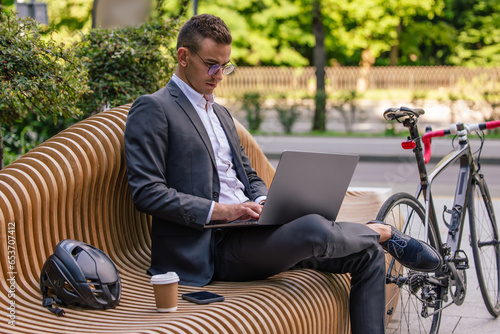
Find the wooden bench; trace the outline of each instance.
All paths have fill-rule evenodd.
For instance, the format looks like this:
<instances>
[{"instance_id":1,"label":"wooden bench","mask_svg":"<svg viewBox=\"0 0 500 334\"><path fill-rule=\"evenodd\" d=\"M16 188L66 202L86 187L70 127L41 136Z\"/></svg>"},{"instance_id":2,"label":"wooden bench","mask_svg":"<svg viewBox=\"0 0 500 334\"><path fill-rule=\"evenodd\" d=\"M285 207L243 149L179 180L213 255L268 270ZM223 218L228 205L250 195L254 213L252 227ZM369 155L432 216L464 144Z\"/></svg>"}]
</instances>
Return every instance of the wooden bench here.
<instances>
[{"instance_id":1,"label":"wooden bench","mask_svg":"<svg viewBox=\"0 0 500 334\"><path fill-rule=\"evenodd\" d=\"M151 219L134 208L126 179L124 155L123 134L129 105L106 111L78 123L40 145L12 164L0 171L0 225L2 285L0 291L0 304L3 311L0 321L0 332L5 333L281 333L350 333L348 305L350 279L348 275L336 275L310 270L288 271L265 280L241 283L215 282L203 288L179 286L179 308L177 312L165 314L156 312L152 287L146 274L150 259L150 237ZM118 308L107 310L90 310L65 306L66 316L58 317L43 308L39 284L39 275L44 262L52 253L57 243L66 238L79 240L94 245L108 254L118 267L122 281L122 298ZM375 217L382 200L375 192L351 191L347 194L339 220L364 222ZM259 174L270 184L274 170L247 131L238 123L242 143ZM181 300L180 293L199 290L209 290L225 296L226 302L200 306Z\"/></svg>"}]
</instances>

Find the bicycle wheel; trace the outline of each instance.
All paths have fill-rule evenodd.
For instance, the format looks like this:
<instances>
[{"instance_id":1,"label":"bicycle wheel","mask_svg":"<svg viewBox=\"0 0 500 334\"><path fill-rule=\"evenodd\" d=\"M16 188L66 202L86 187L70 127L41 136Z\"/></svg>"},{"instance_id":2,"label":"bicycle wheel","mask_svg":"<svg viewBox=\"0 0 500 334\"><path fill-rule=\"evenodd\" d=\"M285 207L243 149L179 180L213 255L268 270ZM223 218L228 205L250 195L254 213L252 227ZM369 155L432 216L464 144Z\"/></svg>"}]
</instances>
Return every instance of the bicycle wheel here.
<instances>
[{"instance_id":1,"label":"bicycle wheel","mask_svg":"<svg viewBox=\"0 0 500 334\"><path fill-rule=\"evenodd\" d=\"M482 176L473 178L470 199L468 205L468 211L471 234L471 242L478 281L484 302L490 314L496 317L500 314L500 251L498 230L492 204L487 186Z\"/></svg>"},{"instance_id":2,"label":"bicycle wheel","mask_svg":"<svg viewBox=\"0 0 500 334\"><path fill-rule=\"evenodd\" d=\"M438 333L441 319L441 308L443 304L443 296L446 290L445 286L439 286L433 274L410 270L401 265L388 255L386 259L388 270L386 280L387 284L386 303L387 314L386 319L386 333ZM406 234L420 240L424 240L425 234L425 217L424 210L420 202L410 194L398 193L391 196L380 209L377 219L385 222L394 226ZM441 250L433 223L429 225L429 243L439 251Z\"/></svg>"}]
</instances>

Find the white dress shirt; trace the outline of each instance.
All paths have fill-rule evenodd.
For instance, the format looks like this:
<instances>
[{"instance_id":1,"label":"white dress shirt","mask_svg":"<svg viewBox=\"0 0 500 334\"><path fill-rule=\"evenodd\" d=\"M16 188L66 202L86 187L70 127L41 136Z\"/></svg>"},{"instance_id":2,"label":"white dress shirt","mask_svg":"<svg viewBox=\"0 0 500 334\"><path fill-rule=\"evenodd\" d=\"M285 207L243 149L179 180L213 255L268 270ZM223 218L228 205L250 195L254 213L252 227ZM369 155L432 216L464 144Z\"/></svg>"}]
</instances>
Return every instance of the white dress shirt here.
<instances>
[{"instance_id":1,"label":"white dress shirt","mask_svg":"<svg viewBox=\"0 0 500 334\"><path fill-rule=\"evenodd\" d=\"M236 204L248 201L249 199L244 193L244 185L238 178L233 164L232 153L225 133L216 114L213 112L214 95L205 96L197 92L180 78L174 74L172 79L179 87L194 107L202 122L209 136L214 152L216 160L217 170L220 182L220 188L219 203L226 204ZM206 222L210 220L215 203L213 202ZM256 200L261 200L264 198L260 198Z\"/></svg>"}]
</instances>

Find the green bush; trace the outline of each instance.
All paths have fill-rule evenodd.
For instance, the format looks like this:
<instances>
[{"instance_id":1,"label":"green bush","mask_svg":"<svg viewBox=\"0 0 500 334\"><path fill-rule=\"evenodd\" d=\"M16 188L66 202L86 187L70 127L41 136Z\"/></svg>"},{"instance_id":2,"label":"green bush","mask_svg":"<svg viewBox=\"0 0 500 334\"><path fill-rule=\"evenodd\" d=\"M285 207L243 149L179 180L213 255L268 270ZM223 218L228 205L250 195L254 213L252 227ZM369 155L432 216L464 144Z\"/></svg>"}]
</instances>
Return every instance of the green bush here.
<instances>
[{"instance_id":1,"label":"green bush","mask_svg":"<svg viewBox=\"0 0 500 334\"><path fill-rule=\"evenodd\" d=\"M251 132L258 131L263 121L263 116L261 112L261 106L263 102L263 97L257 92L249 92L244 94L243 99L243 109L246 110L246 116L248 123L248 127Z\"/></svg>"},{"instance_id":2,"label":"green bush","mask_svg":"<svg viewBox=\"0 0 500 334\"><path fill-rule=\"evenodd\" d=\"M2 126L4 150L4 164L8 165L30 150L78 121L79 119L59 117L56 120L39 118L31 112L27 117L17 121L13 124L9 126Z\"/></svg>"},{"instance_id":3,"label":"green bush","mask_svg":"<svg viewBox=\"0 0 500 334\"><path fill-rule=\"evenodd\" d=\"M41 117L51 116L55 118L59 115L68 116L78 115L80 111L75 107L75 101L79 99L80 95L88 90L86 83L86 71L79 59L75 57L74 52L65 48L63 44L57 44L49 38L46 42L42 37L44 30L38 22L31 19L18 19L13 12L1 13L0 26L0 58L1 66L0 97L1 121L8 124L25 117L29 113L34 113Z\"/></svg>"},{"instance_id":4,"label":"green bush","mask_svg":"<svg viewBox=\"0 0 500 334\"><path fill-rule=\"evenodd\" d=\"M78 51L78 56L82 58L88 70L88 83L92 91L85 95L79 104L86 114L93 114L108 108L133 102L139 96L154 92L166 84L166 80L173 74L175 67L175 48L174 44L178 23L174 20L170 21L160 18L150 20L138 27L117 28L112 30L100 29L95 29L81 39L83 47Z\"/></svg>"},{"instance_id":5,"label":"green bush","mask_svg":"<svg viewBox=\"0 0 500 334\"><path fill-rule=\"evenodd\" d=\"M26 143L24 136L27 132L20 125L27 120L31 120L56 124L64 118L81 116L81 111L77 108L76 103L88 90L86 69L74 53L74 49L66 49L64 45L56 43L51 37L51 31L42 26L38 22L28 18L22 19L17 18L14 12L9 11L0 13L0 122L5 132L14 132L20 137L12 142ZM17 145L7 146L14 157L25 151L24 145L19 151ZM0 169L3 165L3 147L0 147ZM33 142L41 142L38 138Z\"/></svg>"},{"instance_id":6,"label":"green bush","mask_svg":"<svg viewBox=\"0 0 500 334\"><path fill-rule=\"evenodd\" d=\"M358 92L353 90L353 91L344 92L339 95L336 102L333 106L335 110L339 112L344 122L345 129L347 133L352 133L354 124L358 123L358 117L359 119L357 104L358 100L362 97L362 94ZM359 112L363 112L360 109Z\"/></svg>"},{"instance_id":7,"label":"green bush","mask_svg":"<svg viewBox=\"0 0 500 334\"><path fill-rule=\"evenodd\" d=\"M276 103L275 108L278 114L279 119L284 129L285 133L289 134L292 132L292 128L299 116L299 112L296 110L297 106L295 103L291 104L287 103L286 97L282 96Z\"/></svg>"}]
</instances>

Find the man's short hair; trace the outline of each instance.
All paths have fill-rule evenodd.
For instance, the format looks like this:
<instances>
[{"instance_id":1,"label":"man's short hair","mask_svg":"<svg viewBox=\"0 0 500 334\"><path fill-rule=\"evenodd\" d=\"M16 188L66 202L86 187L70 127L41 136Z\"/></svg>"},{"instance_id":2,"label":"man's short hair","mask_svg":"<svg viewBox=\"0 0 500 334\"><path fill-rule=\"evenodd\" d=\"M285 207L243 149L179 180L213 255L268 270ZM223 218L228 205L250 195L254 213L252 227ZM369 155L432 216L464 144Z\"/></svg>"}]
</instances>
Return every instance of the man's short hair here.
<instances>
[{"instance_id":1,"label":"man's short hair","mask_svg":"<svg viewBox=\"0 0 500 334\"><path fill-rule=\"evenodd\" d=\"M202 14L191 17L181 28L177 38L177 49L184 46L189 46L193 48L197 51L199 50L199 46L203 39L210 38L219 44L226 45L230 45L232 42L232 38L229 29L222 19L210 14Z\"/></svg>"}]
</instances>

